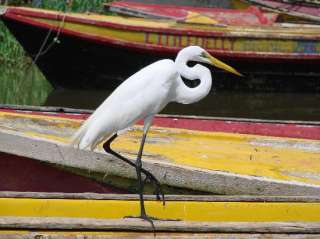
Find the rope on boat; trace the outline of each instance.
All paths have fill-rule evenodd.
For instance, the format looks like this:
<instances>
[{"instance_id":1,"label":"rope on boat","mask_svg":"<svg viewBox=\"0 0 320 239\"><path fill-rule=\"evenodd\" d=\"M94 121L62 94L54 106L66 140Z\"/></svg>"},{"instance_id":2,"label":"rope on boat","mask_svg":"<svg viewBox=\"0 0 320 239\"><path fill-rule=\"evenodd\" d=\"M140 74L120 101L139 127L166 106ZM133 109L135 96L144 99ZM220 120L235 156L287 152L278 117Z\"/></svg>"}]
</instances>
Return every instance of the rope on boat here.
<instances>
[{"instance_id":1,"label":"rope on boat","mask_svg":"<svg viewBox=\"0 0 320 239\"><path fill-rule=\"evenodd\" d=\"M65 11L63 15L62 14L62 19L58 27L58 29L56 35L53 39L51 43L45 48L46 45L50 37L50 36L54 29L52 28L50 28L39 50L34 59L32 62L34 64L36 63L39 57L45 54L56 44L60 43L59 37L61 32L64 27L66 15Z\"/></svg>"},{"instance_id":2,"label":"rope on boat","mask_svg":"<svg viewBox=\"0 0 320 239\"><path fill-rule=\"evenodd\" d=\"M63 28L64 28L65 23L66 13L67 12L63 11L63 15L58 15L57 19L61 18L61 20L58 26L56 34L52 41L47 45L48 42L52 33L54 29L54 27L51 27L45 37L37 53L33 59L31 63L27 68L26 70L26 74L29 74L31 71L31 79L34 80L34 74L32 70L32 66L36 65L36 63L40 56L44 55L45 54L56 44L60 43L59 37ZM21 81L21 85L22 83L24 81Z\"/></svg>"}]
</instances>

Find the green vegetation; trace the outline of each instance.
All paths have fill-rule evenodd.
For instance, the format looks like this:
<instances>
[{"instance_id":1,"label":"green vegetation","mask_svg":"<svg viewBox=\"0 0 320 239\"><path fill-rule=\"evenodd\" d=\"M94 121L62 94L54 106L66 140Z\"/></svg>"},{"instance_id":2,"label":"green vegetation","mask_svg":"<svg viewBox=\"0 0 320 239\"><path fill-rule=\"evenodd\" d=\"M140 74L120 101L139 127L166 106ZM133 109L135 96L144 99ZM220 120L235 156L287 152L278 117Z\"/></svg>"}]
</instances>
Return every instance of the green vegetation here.
<instances>
[{"instance_id":1,"label":"green vegetation","mask_svg":"<svg viewBox=\"0 0 320 239\"><path fill-rule=\"evenodd\" d=\"M26 55L24 50L10 33L0 20L0 104L12 104L35 105L40 105L44 103L49 93L51 92L52 88L45 78L34 64L33 64L31 59Z\"/></svg>"},{"instance_id":2,"label":"green vegetation","mask_svg":"<svg viewBox=\"0 0 320 239\"><path fill-rule=\"evenodd\" d=\"M0 0L0 4L19 6L34 6L40 8L55 10L62 11L83 12L88 12L86 11L95 12L103 12L103 3L113 1L111 0L32 0Z\"/></svg>"},{"instance_id":3,"label":"green vegetation","mask_svg":"<svg viewBox=\"0 0 320 239\"><path fill-rule=\"evenodd\" d=\"M44 103L49 93L51 92L52 88L45 78L35 65L30 62L23 65L17 67L9 66L5 64L0 66L0 103L5 104L35 105L40 105Z\"/></svg>"},{"instance_id":4,"label":"green vegetation","mask_svg":"<svg viewBox=\"0 0 320 239\"><path fill-rule=\"evenodd\" d=\"M88 12L86 11L95 12L103 12L103 3L107 2L105 1L107 0L89 0L91 1L85 0L71 0L67 1L59 0L44 0L40 1L43 3L39 4L40 9L41 8L56 10L62 11L83 12Z\"/></svg>"},{"instance_id":5,"label":"green vegetation","mask_svg":"<svg viewBox=\"0 0 320 239\"><path fill-rule=\"evenodd\" d=\"M17 62L21 62L21 61L24 56L24 52L22 48L16 41L1 21L0 22L0 43L1 41L0 48L0 62L1 64L5 63L9 65L8 66L12 65L16 65Z\"/></svg>"},{"instance_id":6,"label":"green vegetation","mask_svg":"<svg viewBox=\"0 0 320 239\"><path fill-rule=\"evenodd\" d=\"M44 104L47 97L52 90L51 86L39 70L28 56L20 45L10 33L3 23L0 20L0 104L13 104L36 105ZM64 11L83 12L89 11L94 12L102 12L105 0L71 0L67 1L59 0L42 0L37 7L54 10ZM9 0L0 2L10 5L23 5L32 6L32 1L18 0Z\"/></svg>"}]
</instances>

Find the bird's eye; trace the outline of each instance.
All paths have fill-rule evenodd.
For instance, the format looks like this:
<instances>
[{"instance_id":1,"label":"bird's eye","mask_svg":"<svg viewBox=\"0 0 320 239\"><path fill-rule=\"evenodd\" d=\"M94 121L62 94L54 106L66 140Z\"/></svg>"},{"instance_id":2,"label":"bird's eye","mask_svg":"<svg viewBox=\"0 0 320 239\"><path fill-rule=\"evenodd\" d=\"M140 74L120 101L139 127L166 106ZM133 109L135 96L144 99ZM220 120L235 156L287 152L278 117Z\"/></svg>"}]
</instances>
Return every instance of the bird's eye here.
<instances>
[{"instance_id":1,"label":"bird's eye","mask_svg":"<svg viewBox=\"0 0 320 239\"><path fill-rule=\"evenodd\" d=\"M206 52L202 52L201 55L201 57L205 58L209 58L207 56L207 53Z\"/></svg>"}]
</instances>

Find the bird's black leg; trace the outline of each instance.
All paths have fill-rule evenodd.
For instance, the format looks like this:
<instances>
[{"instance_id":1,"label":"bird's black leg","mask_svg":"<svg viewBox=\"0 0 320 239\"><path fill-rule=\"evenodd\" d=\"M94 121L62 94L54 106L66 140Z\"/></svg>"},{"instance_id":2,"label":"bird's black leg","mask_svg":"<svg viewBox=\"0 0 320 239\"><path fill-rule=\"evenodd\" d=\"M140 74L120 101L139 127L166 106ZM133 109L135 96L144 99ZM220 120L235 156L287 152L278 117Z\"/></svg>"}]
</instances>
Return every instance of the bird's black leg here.
<instances>
[{"instance_id":1,"label":"bird's black leg","mask_svg":"<svg viewBox=\"0 0 320 239\"><path fill-rule=\"evenodd\" d=\"M160 200L160 195L162 196L162 200L164 205L165 205L165 201L164 194L161 188L161 186L159 182L152 173L151 173L147 170L143 168L141 168L141 173L143 173L146 177L145 181L149 181L148 180L152 183L154 183L156 191L155 191L157 199ZM118 135L116 134L115 134L107 140L103 145L104 150L108 153L120 159L125 162L131 166L136 168L136 164L123 156L116 152L111 149L111 143L116 139Z\"/></svg>"},{"instance_id":2,"label":"bird's black leg","mask_svg":"<svg viewBox=\"0 0 320 239\"><path fill-rule=\"evenodd\" d=\"M154 232L155 234L155 227L151 217L147 216L144 203L143 193L144 183L142 180L141 174L142 172L142 159L141 161L144 146L147 133L143 133L143 135L140 146L136 162L136 170L138 181L138 187L140 203L140 218L141 218L150 222L152 226Z\"/></svg>"},{"instance_id":3,"label":"bird's black leg","mask_svg":"<svg viewBox=\"0 0 320 239\"><path fill-rule=\"evenodd\" d=\"M138 155L136 162L136 170L138 181L138 187L140 202L140 214L141 218L142 218L146 219L147 217L144 204L143 193L144 182L143 182L141 177L142 163L141 159L146 137L146 134L144 133L142 138Z\"/></svg>"}]
</instances>

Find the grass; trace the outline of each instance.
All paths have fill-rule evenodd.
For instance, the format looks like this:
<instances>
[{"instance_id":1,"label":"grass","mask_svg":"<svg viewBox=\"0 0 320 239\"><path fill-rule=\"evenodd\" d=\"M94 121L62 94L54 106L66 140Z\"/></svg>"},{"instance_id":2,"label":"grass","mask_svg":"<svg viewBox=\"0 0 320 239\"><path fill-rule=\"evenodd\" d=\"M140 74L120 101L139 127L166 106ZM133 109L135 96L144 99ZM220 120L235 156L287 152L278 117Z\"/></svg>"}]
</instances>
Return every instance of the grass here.
<instances>
[{"instance_id":1,"label":"grass","mask_svg":"<svg viewBox=\"0 0 320 239\"><path fill-rule=\"evenodd\" d=\"M0 62L1 64L5 64L9 67L14 65L16 67L17 63L22 64L23 60L25 57L25 53L21 46L20 46L2 22L0 20Z\"/></svg>"},{"instance_id":2,"label":"grass","mask_svg":"<svg viewBox=\"0 0 320 239\"><path fill-rule=\"evenodd\" d=\"M47 97L52 90L52 87L39 70L32 62L20 45L11 34L2 22L0 20L0 104L12 104L35 105L40 105L44 104ZM107 0L74 0L68 5L64 0L42 0L40 5L36 7L47 9L61 11L84 12L90 11L93 12L103 12L103 4ZM17 0L8 0L6 4L13 5L23 5L25 1ZM32 6L29 2L28 6Z\"/></svg>"},{"instance_id":3,"label":"grass","mask_svg":"<svg viewBox=\"0 0 320 239\"><path fill-rule=\"evenodd\" d=\"M103 11L103 3L107 2L105 1L107 0L73 0L71 5L65 2L67 1L57 0L42 0L41 3L37 7L48 9L61 11L82 12L86 12L88 11L93 12L97 12L102 13Z\"/></svg>"},{"instance_id":4,"label":"grass","mask_svg":"<svg viewBox=\"0 0 320 239\"><path fill-rule=\"evenodd\" d=\"M48 95L52 90L51 86L36 66L32 62L31 58L28 57L23 49L0 20L0 104L40 105L44 103Z\"/></svg>"}]
</instances>

